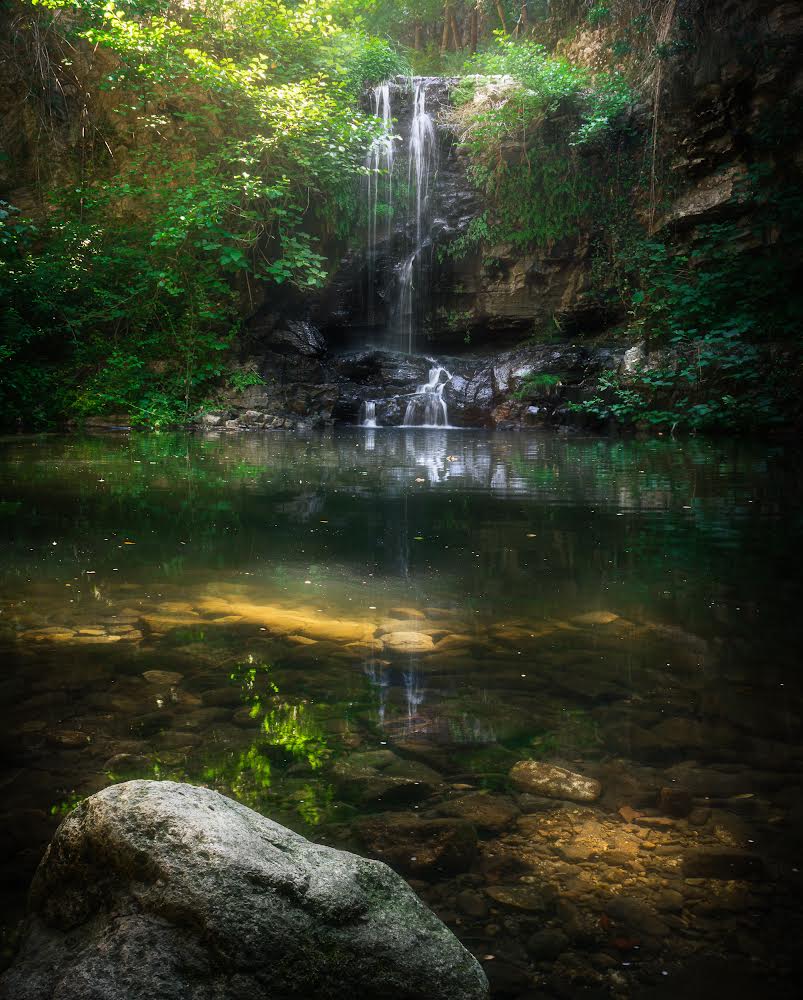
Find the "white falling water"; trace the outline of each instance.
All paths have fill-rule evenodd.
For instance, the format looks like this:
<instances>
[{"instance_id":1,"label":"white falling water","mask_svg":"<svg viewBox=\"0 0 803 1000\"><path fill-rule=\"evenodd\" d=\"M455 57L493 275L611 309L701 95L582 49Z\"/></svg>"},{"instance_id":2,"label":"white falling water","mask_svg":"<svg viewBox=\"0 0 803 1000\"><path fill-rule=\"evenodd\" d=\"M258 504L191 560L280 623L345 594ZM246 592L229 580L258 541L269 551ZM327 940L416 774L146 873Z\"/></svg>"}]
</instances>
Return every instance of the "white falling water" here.
<instances>
[{"instance_id":1,"label":"white falling water","mask_svg":"<svg viewBox=\"0 0 803 1000\"><path fill-rule=\"evenodd\" d=\"M382 121L382 131L372 143L366 156L367 190L368 241L367 252L369 301L369 316L373 318L375 311L375 295L379 208L381 202L386 219L387 235L389 237L392 225L392 195L395 137L393 133L393 125L390 83L384 83L373 88L371 102L372 113Z\"/></svg>"},{"instance_id":2,"label":"white falling water","mask_svg":"<svg viewBox=\"0 0 803 1000\"><path fill-rule=\"evenodd\" d=\"M407 228L412 244L410 252L405 256L397 268L397 300L395 314L395 325L401 348L413 354L416 329L421 311L419 296L425 292L424 274L428 261L425 251L429 242L430 216L430 183L437 166L437 145L434 121L427 108L427 80L418 79L414 81L413 110L408 147L408 183L409 195Z\"/></svg>"},{"instance_id":3,"label":"white falling water","mask_svg":"<svg viewBox=\"0 0 803 1000\"><path fill-rule=\"evenodd\" d=\"M366 428L375 428L378 426L376 418L376 401L370 400L366 400L361 404L360 421L360 425Z\"/></svg>"},{"instance_id":4,"label":"white falling water","mask_svg":"<svg viewBox=\"0 0 803 1000\"><path fill-rule=\"evenodd\" d=\"M429 378L427 383L418 386L417 391L408 402L405 413L404 426L443 427L449 427L447 403L443 398L444 389L453 376L442 366L435 365L429 369Z\"/></svg>"},{"instance_id":5,"label":"white falling water","mask_svg":"<svg viewBox=\"0 0 803 1000\"><path fill-rule=\"evenodd\" d=\"M418 249L422 244L422 223L428 204L430 178L435 164L437 149L434 122L426 107L426 81L420 81L415 83L413 114L409 144L408 178L415 202L415 244Z\"/></svg>"},{"instance_id":6,"label":"white falling water","mask_svg":"<svg viewBox=\"0 0 803 1000\"><path fill-rule=\"evenodd\" d=\"M414 311L414 276L417 251L413 251L406 259L402 261L397 270L398 286L398 295L396 311L396 322L400 336L400 347L409 353L413 353L414 328L415 324Z\"/></svg>"}]
</instances>

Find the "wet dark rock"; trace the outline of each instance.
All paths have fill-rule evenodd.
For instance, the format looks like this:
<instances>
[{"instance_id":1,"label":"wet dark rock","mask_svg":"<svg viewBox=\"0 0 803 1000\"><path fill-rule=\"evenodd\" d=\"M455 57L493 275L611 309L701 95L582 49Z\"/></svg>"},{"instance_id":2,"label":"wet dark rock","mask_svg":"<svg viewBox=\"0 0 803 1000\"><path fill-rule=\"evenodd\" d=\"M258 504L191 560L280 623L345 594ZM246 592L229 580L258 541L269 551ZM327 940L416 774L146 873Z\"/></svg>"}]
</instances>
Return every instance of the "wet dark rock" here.
<instances>
[{"instance_id":1,"label":"wet dark rock","mask_svg":"<svg viewBox=\"0 0 803 1000\"><path fill-rule=\"evenodd\" d=\"M662 889L654 898L654 903L657 910L662 913L676 913L682 910L684 901L683 896L679 891L672 889Z\"/></svg>"},{"instance_id":2,"label":"wet dark rock","mask_svg":"<svg viewBox=\"0 0 803 1000\"><path fill-rule=\"evenodd\" d=\"M530 913L549 913L554 907L557 893L551 887L525 883L513 885L501 885L488 887L485 891L489 898L495 903L514 910Z\"/></svg>"},{"instance_id":3,"label":"wet dark rock","mask_svg":"<svg viewBox=\"0 0 803 1000\"><path fill-rule=\"evenodd\" d=\"M692 878L733 879L762 879L765 875L765 866L760 857L744 851L722 848L702 848L687 852L683 859L682 870L685 877Z\"/></svg>"},{"instance_id":4,"label":"wet dark rock","mask_svg":"<svg viewBox=\"0 0 803 1000\"><path fill-rule=\"evenodd\" d=\"M68 749L82 749L88 746L91 741L91 737L88 733L76 730L67 730L65 729L48 732L46 737L48 742L54 745Z\"/></svg>"},{"instance_id":5,"label":"wet dark rock","mask_svg":"<svg viewBox=\"0 0 803 1000\"><path fill-rule=\"evenodd\" d=\"M488 905L485 899L477 892L470 889L466 889L457 894L454 901L457 908L460 912L472 918L481 919L487 916L488 910Z\"/></svg>"},{"instance_id":6,"label":"wet dark rock","mask_svg":"<svg viewBox=\"0 0 803 1000\"><path fill-rule=\"evenodd\" d=\"M491 988L493 997L518 997L530 984L530 976L528 970L522 965L502 959L495 959L483 962L483 968L488 978Z\"/></svg>"},{"instance_id":7,"label":"wet dark rock","mask_svg":"<svg viewBox=\"0 0 803 1000\"><path fill-rule=\"evenodd\" d=\"M326 344L319 330L309 322L302 320L290 320L270 333L267 341L269 346L281 352L300 355L314 356L322 354L326 351Z\"/></svg>"},{"instance_id":8,"label":"wet dark rock","mask_svg":"<svg viewBox=\"0 0 803 1000\"><path fill-rule=\"evenodd\" d=\"M616 895L607 900L604 905L606 914L616 922L622 930L636 937L644 935L659 938L668 932L667 926L651 906L642 900L627 895Z\"/></svg>"},{"instance_id":9,"label":"wet dark rock","mask_svg":"<svg viewBox=\"0 0 803 1000\"><path fill-rule=\"evenodd\" d=\"M227 687L216 688L202 692L202 699L204 704L211 707L215 706L220 707L239 707L242 703L242 695L240 691L232 686Z\"/></svg>"},{"instance_id":10,"label":"wet dark rock","mask_svg":"<svg viewBox=\"0 0 803 1000\"><path fill-rule=\"evenodd\" d=\"M431 768L419 762L400 759L389 751L380 750L371 752L353 754L335 763L331 769L332 778L339 796L348 802L360 805L402 805L419 801L433 794L442 784L441 776Z\"/></svg>"},{"instance_id":11,"label":"wet dark rock","mask_svg":"<svg viewBox=\"0 0 803 1000\"><path fill-rule=\"evenodd\" d=\"M104 765L104 769L115 774L125 776L131 776L144 773L150 765L149 759L143 755L127 753L117 753L108 759Z\"/></svg>"},{"instance_id":12,"label":"wet dark rock","mask_svg":"<svg viewBox=\"0 0 803 1000\"><path fill-rule=\"evenodd\" d=\"M685 788L664 786L660 790L658 798L658 808L667 815L672 817L681 818L688 816L692 809L693 804L691 795Z\"/></svg>"},{"instance_id":13,"label":"wet dark rock","mask_svg":"<svg viewBox=\"0 0 803 1000\"><path fill-rule=\"evenodd\" d=\"M521 811L526 814L531 814L548 811L552 811L560 808L560 801L540 795L535 795L527 792L516 795L516 801Z\"/></svg>"},{"instance_id":14,"label":"wet dark rock","mask_svg":"<svg viewBox=\"0 0 803 1000\"><path fill-rule=\"evenodd\" d=\"M354 831L370 854L389 864L396 870L414 877L425 878L446 874L456 874L466 871L471 865L476 854L477 836L473 825L461 819L421 819L408 813L387 813L380 816L363 818L354 824Z\"/></svg>"},{"instance_id":15,"label":"wet dark rock","mask_svg":"<svg viewBox=\"0 0 803 1000\"><path fill-rule=\"evenodd\" d=\"M557 928L546 928L532 935L527 942L527 950L532 957L537 960L551 960L556 958L567 949L569 942L567 935Z\"/></svg>"},{"instance_id":16,"label":"wet dark rock","mask_svg":"<svg viewBox=\"0 0 803 1000\"><path fill-rule=\"evenodd\" d=\"M489 834L498 833L510 826L520 813L514 802L508 796L498 796L479 792L450 799L438 806L438 811L441 815L462 818L472 823L479 832Z\"/></svg>"},{"instance_id":17,"label":"wet dark rock","mask_svg":"<svg viewBox=\"0 0 803 1000\"><path fill-rule=\"evenodd\" d=\"M476 961L394 873L379 863L315 844L211 790L172 783L136 781L110 787L85 801L63 821L35 876L20 953L0 981L2 1000L36 1000L57 994L61 1000L184 1000L216 1000L221 997L298 998L326 995L332 998L372 998L383 995L416 1000L424 996L449 1000L481 1000L489 995L486 980Z\"/></svg>"}]
</instances>

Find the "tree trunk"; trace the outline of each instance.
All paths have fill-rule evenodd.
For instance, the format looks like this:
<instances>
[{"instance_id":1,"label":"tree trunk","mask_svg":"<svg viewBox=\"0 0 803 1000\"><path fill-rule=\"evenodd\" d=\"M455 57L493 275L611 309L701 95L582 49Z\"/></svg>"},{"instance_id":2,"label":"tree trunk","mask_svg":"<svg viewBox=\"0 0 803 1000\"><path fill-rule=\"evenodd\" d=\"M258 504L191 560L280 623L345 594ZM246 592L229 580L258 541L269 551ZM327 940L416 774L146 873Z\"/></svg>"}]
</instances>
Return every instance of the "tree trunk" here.
<instances>
[{"instance_id":1,"label":"tree trunk","mask_svg":"<svg viewBox=\"0 0 803 1000\"><path fill-rule=\"evenodd\" d=\"M451 7L451 3L447 0L444 5L443 19L444 19L440 51L442 55L444 53L448 50L449 39Z\"/></svg>"},{"instance_id":2,"label":"tree trunk","mask_svg":"<svg viewBox=\"0 0 803 1000\"><path fill-rule=\"evenodd\" d=\"M478 44L478 22L479 20L477 10L475 9L471 12L470 19L470 34L469 43L471 53L476 53Z\"/></svg>"},{"instance_id":3,"label":"tree trunk","mask_svg":"<svg viewBox=\"0 0 803 1000\"><path fill-rule=\"evenodd\" d=\"M450 13L450 22L451 34L455 51L459 51L462 46L462 40L457 21L453 9Z\"/></svg>"},{"instance_id":4,"label":"tree trunk","mask_svg":"<svg viewBox=\"0 0 803 1000\"><path fill-rule=\"evenodd\" d=\"M528 13L526 0L522 0L520 15L513 32L514 37L523 37L528 26Z\"/></svg>"},{"instance_id":5,"label":"tree trunk","mask_svg":"<svg viewBox=\"0 0 803 1000\"><path fill-rule=\"evenodd\" d=\"M508 30L504 8L500 0L495 0L495 6L501 22L503 29L507 34Z\"/></svg>"},{"instance_id":6,"label":"tree trunk","mask_svg":"<svg viewBox=\"0 0 803 1000\"><path fill-rule=\"evenodd\" d=\"M423 30L421 22L416 22L414 30L414 42L413 46L416 51L421 51L423 47L422 38L422 34Z\"/></svg>"}]
</instances>

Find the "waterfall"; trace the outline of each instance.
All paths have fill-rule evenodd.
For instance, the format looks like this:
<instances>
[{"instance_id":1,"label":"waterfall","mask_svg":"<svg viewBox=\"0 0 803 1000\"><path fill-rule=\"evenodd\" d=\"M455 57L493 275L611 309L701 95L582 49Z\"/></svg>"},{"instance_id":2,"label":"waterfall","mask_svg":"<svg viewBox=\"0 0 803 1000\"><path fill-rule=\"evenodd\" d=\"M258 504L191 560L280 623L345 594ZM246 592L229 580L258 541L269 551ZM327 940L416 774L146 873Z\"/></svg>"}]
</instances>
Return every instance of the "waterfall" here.
<instances>
[{"instance_id":1,"label":"waterfall","mask_svg":"<svg viewBox=\"0 0 803 1000\"><path fill-rule=\"evenodd\" d=\"M366 311L369 324L377 325L380 299L387 302L385 341L398 350L413 354L417 332L422 324L431 252L432 202L433 179L438 165L438 145L434 119L428 108L428 86L434 81L415 77L411 82L387 82L371 89L369 96L370 111L381 121L380 131L367 151L365 162L365 189L367 224L366 249L367 294ZM394 166L397 156L404 151L407 159L407 199L394 207ZM407 136L406 142L394 132L394 110L401 110ZM404 97L405 92L410 95L410 104ZM401 109L393 108L399 100Z\"/></svg>"},{"instance_id":2,"label":"waterfall","mask_svg":"<svg viewBox=\"0 0 803 1000\"><path fill-rule=\"evenodd\" d=\"M382 211L386 217L387 238L391 237L392 219L393 171L395 138L393 134L393 125L390 83L384 83L373 88L371 95L371 112L382 121L382 131L369 147L365 163L367 179L367 210L368 228L367 241L368 309L369 319L373 322L376 306L376 270L380 193L384 199Z\"/></svg>"},{"instance_id":3,"label":"waterfall","mask_svg":"<svg viewBox=\"0 0 803 1000\"><path fill-rule=\"evenodd\" d=\"M418 386L417 391L408 402L405 414L403 426L449 427L447 404L443 398L443 390L453 376L445 369L437 364L430 368L428 382Z\"/></svg>"},{"instance_id":4,"label":"waterfall","mask_svg":"<svg viewBox=\"0 0 803 1000\"><path fill-rule=\"evenodd\" d=\"M414 92L413 115L409 142L408 182L415 205L415 249L420 249L422 242L422 226L428 206L430 177L437 164L437 149L434 122L426 107L426 81L416 81Z\"/></svg>"},{"instance_id":5,"label":"waterfall","mask_svg":"<svg viewBox=\"0 0 803 1000\"><path fill-rule=\"evenodd\" d=\"M439 144L433 111L446 97L448 82L441 79L418 77L408 81L400 79L373 88L368 96L372 112L381 122L380 130L366 156L367 196L367 321L372 331L381 335L380 347L415 355L427 312L434 240ZM407 399L403 426L449 427L448 410L442 392L453 376L431 359L428 381ZM406 155L407 196L393 200L394 161ZM360 407L359 420L362 427L376 428L376 400L365 400ZM402 136L395 135L394 109L399 116ZM390 422L395 422L392 414L402 412L397 404L391 408ZM396 168L397 186L402 169Z\"/></svg>"},{"instance_id":6,"label":"waterfall","mask_svg":"<svg viewBox=\"0 0 803 1000\"><path fill-rule=\"evenodd\" d=\"M401 349L413 354L417 330L421 323L423 312L423 300L426 293L426 275L430 262L431 240L430 236L431 220L430 188L432 177L438 166L438 149L434 121L427 108L427 79L414 79L413 84L413 106L408 145L408 200L405 230L409 250L397 267L396 303L393 311L395 331Z\"/></svg>"},{"instance_id":7,"label":"waterfall","mask_svg":"<svg viewBox=\"0 0 803 1000\"><path fill-rule=\"evenodd\" d=\"M376 402L372 400L366 400L361 404L360 413L360 425L366 428L377 428L376 413Z\"/></svg>"}]
</instances>

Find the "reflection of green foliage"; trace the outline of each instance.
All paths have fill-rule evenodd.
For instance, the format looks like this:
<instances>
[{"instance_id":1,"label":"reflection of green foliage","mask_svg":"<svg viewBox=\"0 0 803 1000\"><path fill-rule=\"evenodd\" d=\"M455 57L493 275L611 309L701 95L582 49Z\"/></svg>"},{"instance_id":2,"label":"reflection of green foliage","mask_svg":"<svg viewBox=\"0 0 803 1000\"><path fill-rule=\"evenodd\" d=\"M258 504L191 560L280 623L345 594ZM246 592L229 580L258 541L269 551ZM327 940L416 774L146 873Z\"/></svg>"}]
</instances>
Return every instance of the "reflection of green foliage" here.
<instances>
[{"instance_id":1,"label":"reflection of green foliage","mask_svg":"<svg viewBox=\"0 0 803 1000\"><path fill-rule=\"evenodd\" d=\"M325 738L319 727L309 716L306 705L281 702L265 713L261 723L263 736L268 745L280 747L296 757L304 757L313 769L319 769L328 754Z\"/></svg>"},{"instance_id":2,"label":"reflection of green foliage","mask_svg":"<svg viewBox=\"0 0 803 1000\"><path fill-rule=\"evenodd\" d=\"M333 790L331 784L323 787L307 784L301 789L302 794L298 799L296 804L298 812L304 822L311 826L315 826L319 824L331 806L333 799Z\"/></svg>"},{"instance_id":3,"label":"reflection of green foliage","mask_svg":"<svg viewBox=\"0 0 803 1000\"><path fill-rule=\"evenodd\" d=\"M538 734L531 739L529 750L531 757L544 758L571 751L588 751L599 745L600 740L597 723L582 709L564 709L561 714L561 720L555 728Z\"/></svg>"},{"instance_id":4,"label":"reflection of green foliage","mask_svg":"<svg viewBox=\"0 0 803 1000\"><path fill-rule=\"evenodd\" d=\"M185 761L178 755L155 756L140 774L127 773L122 775L110 772L106 775L111 783L137 777L207 784L235 798L251 808L268 815L282 809L293 809L307 825L316 825L324 819L332 805L333 793L330 786L308 783L291 795L283 791L284 776L280 764L280 752L287 754L294 763L304 762L313 770L319 770L330 753L324 734L307 703L282 697L271 675L271 666L249 655L232 668L230 679L239 689L249 716L259 724L256 733L247 747L227 751L215 757L206 756L200 767ZM66 812L81 800L77 797L61 805Z\"/></svg>"},{"instance_id":5,"label":"reflection of green foliage","mask_svg":"<svg viewBox=\"0 0 803 1000\"><path fill-rule=\"evenodd\" d=\"M231 471L231 475L238 478L242 478L246 479L255 477L260 475L265 471L263 467L255 464L243 461L238 463Z\"/></svg>"},{"instance_id":6,"label":"reflection of green foliage","mask_svg":"<svg viewBox=\"0 0 803 1000\"><path fill-rule=\"evenodd\" d=\"M319 769L329 753L324 734L305 702L292 702L280 696L278 688L271 676L271 667L250 655L235 666L229 678L241 688L241 695L250 717L259 723L258 734L246 750L229 754L220 762L206 766L203 772L204 780L228 790L251 808L264 811L271 805L274 777L271 764L271 751L282 750L295 759L304 759L312 769ZM311 791L295 803L300 816L308 823L318 822L327 802L320 792Z\"/></svg>"}]
</instances>

